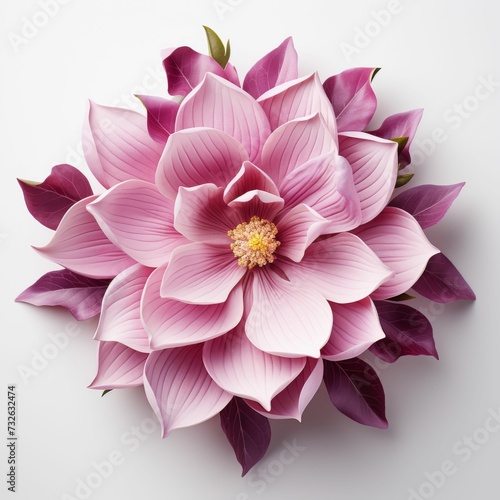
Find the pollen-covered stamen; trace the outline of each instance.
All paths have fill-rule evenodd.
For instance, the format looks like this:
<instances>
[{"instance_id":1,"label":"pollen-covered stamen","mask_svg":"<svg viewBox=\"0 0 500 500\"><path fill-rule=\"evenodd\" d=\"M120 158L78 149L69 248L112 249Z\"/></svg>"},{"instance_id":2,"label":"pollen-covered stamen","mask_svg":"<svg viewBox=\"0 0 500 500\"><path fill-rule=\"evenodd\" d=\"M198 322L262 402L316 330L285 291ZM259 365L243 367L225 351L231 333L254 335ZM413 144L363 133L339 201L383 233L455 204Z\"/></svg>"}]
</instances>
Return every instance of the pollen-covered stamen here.
<instances>
[{"instance_id":1,"label":"pollen-covered stamen","mask_svg":"<svg viewBox=\"0 0 500 500\"><path fill-rule=\"evenodd\" d=\"M257 216L253 216L249 222L244 222L240 224L233 230L228 231L228 235L234 241L230 246L240 266L251 269L256 266L261 267L269 263L274 262L275 258L274 252L280 246L280 242L276 238L278 230L275 224Z\"/></svg>"}]
</instances>

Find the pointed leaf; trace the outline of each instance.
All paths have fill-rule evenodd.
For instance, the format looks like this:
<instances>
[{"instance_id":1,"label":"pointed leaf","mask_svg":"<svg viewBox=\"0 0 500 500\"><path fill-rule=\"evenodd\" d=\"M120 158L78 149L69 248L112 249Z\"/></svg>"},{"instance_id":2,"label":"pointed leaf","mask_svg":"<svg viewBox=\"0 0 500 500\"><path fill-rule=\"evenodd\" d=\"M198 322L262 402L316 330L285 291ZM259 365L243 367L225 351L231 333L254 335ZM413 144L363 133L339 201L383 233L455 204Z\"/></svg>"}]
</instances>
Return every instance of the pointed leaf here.
<instances>
[{"instance_id":1,"label":"pointed leaf","mask_svg":"<svg viewBox=\"0 0 500 500\"><path fill-rule=\"evenodd\" d=\"M51 229L55 230L66 212L76 202L93 194L91 187L85 175L73 166L66 164L61 164L53 167L49 176L42 183L38 183L17 179L22 190L27 207L32 216L45 226Z\"/></svg>"},{"instance_id":2,"label":"pointed leaf","mask_svg":"<svg viewBox=\"0 0 500 500\"><path fill-rule=\"evenodd\" d=\"M471 288L450 260L444 254L440 253L431 257L424 272L417 282L411 287L419 294L435 302L442 303L447 303L459 300L475 300L476 296Z\"/></svg>"},{"instance_id":3,"label":"pointed leaf","mask_svg":"<svg viewBox=\"0 0 500 500\"><path fill-rule=\"evenodd\" d=\"M147 124L148 132L152 139L164 145L169 137L174 131L175 127L175 122L180 103L170 99L166 99L157 96L137 95L136 97L140 100L146 109L147 113Z\"/></svg>"},{"instance_id":4,"label":"pointed leaf","mask_svg":"<svg viewBox=\"0 0 500 500\"><path fill-rule=\"evenodd\" d=\"M226 48L222 41L215 31L210 28L206 26L203 26L206 34L209 49L209 53L212 58L224 69L229 61L230 55L230 43L228 39Z\"/></svg>"},{"instance_id":5,"label":"pointed leaf","mask_svg":"<svg viewBox=\"0 0 500 500\"><path fill-rule=\"evenodd\" d=\"M324 380L331 401L339 411L353 420L364 425L385 429L388 425L385 415L385 394L381 383L376 373L372 367L357 357L349 360L334 362L325 360Z\"/></svg>"},{"instance_id":6,"label":"pointed leaf","mask_svg":"<svg viewBox=\"0 0 500 500\"><path fill-rule=\"evenodd\" d=\"M398 302L410 300L414 299L415 297L410 295L406 293L402 293L394 297L388 298L387 300Z\"/></svg>"},{"instance_id":7,"label":"pointed leaf","mask_svg":"<svg viewBox=\"0 0 500 500\"><path fill-rule=\"evenodd\" d=\"M44 275L16 298L16 302L23 302L38 306L61 306L69 310L74 317L78 320L85 320L99 314L104 294L111 280L94 279L82 276L67 269L62 270L53 271Z\"/></svg>"},{"instance_id":8,"label":"pointed leaf","mask_svg":"<svg viewBox=\"0 0 500 500\"><path fill-rule=\"evenodd\" d=\"M399 188L407 184L414 176L414 174L402 174L397 176L395 187L398 188Z\"/></svg>"},{"instance_id":9,"label":"pointed leaf","mask_svg":"<svg viewBox=\"0 0 500 500\"><path fill-rule=\"evenodd\" d=\"M371 346L370 351L384 361L390 363L394 362L401 356L409 355L414 356L423 355L432 356L438 359L438 355L434 343L432 326L428 319L421 313L417 310L406 305L388 302L376 301L375 304L378 312L381 325L386 337Z\"/></svg>"},{"instance_id":10,"label":"pointed leaf","mask_svg":"<svg viewBox=\"0 0 500 500\"><path fill-rule=\"evenodd\" d=\"M240 398L234 397L224 409L220 413L221 426L227 438L235 453L236 457L242 468L242 476L246 475L249 470L264 456L269 446L271 437L271 430L269 420L252 409Z\"/></svg>"}]
</instances>

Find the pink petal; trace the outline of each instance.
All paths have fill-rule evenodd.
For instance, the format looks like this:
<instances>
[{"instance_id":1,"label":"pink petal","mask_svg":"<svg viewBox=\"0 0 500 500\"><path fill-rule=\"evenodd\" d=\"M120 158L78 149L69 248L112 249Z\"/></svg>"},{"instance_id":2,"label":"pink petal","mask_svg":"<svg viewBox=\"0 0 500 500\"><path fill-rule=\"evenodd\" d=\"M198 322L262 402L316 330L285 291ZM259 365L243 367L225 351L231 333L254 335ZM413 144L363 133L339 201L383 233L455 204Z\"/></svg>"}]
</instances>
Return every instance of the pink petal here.
<instances>
[{"instance_id":1,"label":"pink petal","mask_svg":"<svg viewBox=\"0 0 500 500\"><path fill-rule=\"evenodd\" d=\"M244 147L248 153L250 161L258 161L262 147L270 132L269 124L264 112L254 99L238 87L214 74L208 73L201 84L182 102L176 121L176 130L194 127L211 127L225 132L239 141Z\"/></svg>"},{"instance_id":2,"label":"pink petal","mask_svg":"<svg viewBox=\"0 0 500 500\"><path fill-rule=\"evenodd\" d=\"M321 294L328 300L339 303L346 303L355 302L368 296L382 283L390 278L393 273L360 238L349 233L341 233L330 238L318 241L309 246L300 264L281 262L279 264L291 281Z\"/></svg>"},{"instance_id":3,"label":"pink petal","mask_svg":"<svg viewBox=\"0 0 500 500\"><path fill-rule=\"evenodd\" d=\"M440 252L427 239L420 226L416 220L406 212L396 207L387 207L376 219L356 230L356 234L368 245L389 268L395 272L394 276L386 281L372 295L373 300L379 300L397 296L407 291L418 279L424 271L430 257Z\"/></svg>"},{"instance_id":4,"label":"pink petal","mask_svg":"<svg viewBox=\"0 0 500 500\"><path fill-rule=\"evenodd\" d=\"M108 188L122 181L133 179L139 179L154 182L155 173L160 156L163 150L163 145L154 141L148 134L146 117L136 112L125 109L102 106L91 102L88 123L85 127L84 134L84 140L86 140L85 156L93 174L104 187Z\"/></svg>"},{"instance_id":5,"label":"pink petal","mask_svg":"<svg viewBox=\"0 0 500 500\"><path fill-rule=\"evenodd\" d=\"M171 134L174 132L177 113L180 105L177 101L156 96L142 95L136 95L140 100L146 109L147 113L147 127L150 137L154 140L164 145Z\"/></svg>"},{"instance_id":6,"label":"pink petal","mask_svg":"<svg viewBox=\"0 0 500 500\"><path fill-rule=\"evenodd\" d=\"M171 135L166 145L165 150L160 160L156 174L156 182L160 191L170 199L174 199L177 194L179 187L192 187L203 184L211 183L224 188L239 170L243 162L248 160L248 155L242 145L235 139L220 130L201 128L195 128L177 132Z\"/></svg>"},{"instance_id":7,"label":"pink petal","mask_svg":"<svg viewBox=\"0 0 500 500\"><path fill-rule=\"evenodd\" d=\"M332 325L332 314L327 302L316 290L310 290L307 286L303 287L285 280L276 273L265 267L253 273L253 302L251 306L245 327L246 334L249 339L257 348L270 354L274 354L279 356L298 357L308 356L318 358L322 347L326 344L330 336Z\"/></svg>"},{"instance_id":8,"label":"pink petal","mask_svg":"<svg viewBox=\"0 0 500 500\"><path fill-rule=\"evenodd\" d=\"M373 301L368 297L360 301L346 304L341 304L331 303L334 321L333 325L332 334L328 342L322 350L322 357L331 361L339 361L356 357L362 353L377 341L383 339L385 335L381 327L379 318Z\"/></svg>"},{"instance_id":9,"label":"pink petal","mask_svg":"<svg viewBox=\"0 0 500 500\"><path fill-rule=\"evenodd\" d=\"M257 348L247 339L242 327L223 336L206 343L203 350L203 357L206 368L213 380L221 387L232 394L259 402L263 407L269 410L272 398L289 384L301 371L305 364L305 358L298 358L294 359L276 356L263 352Z\"/></svg>"},{"instance_id":10,"label":"pink petal","mask_svg":"<svg viewBox=\"0 0 500 500\"><path fill-rule=\"evenodd\" d=\"M248 72L243 83L243 89L256 99L265 92L281 84L298 78L298 57L293 44L292 38L288 37L282 44L258 61Z\"/></svg>"},{"instance_id":11,"label":"pink petal","mask_svg":"<svg viewBox=\"0 0 500 500\"><path fill-rule=\"evenodd\" d=\"M229 246L231 242L227 232L235 228L241 221L234 209L228 207L223 200L223 188L219 188L212 184L206 184L195 187L189 188L180 188L175 204L175 228L191 241L216 243Z\"/></svg>"},{"instance_id":12,"label":"pink petal","mask_svg":"<svg viewBox=\"0 0 500 500\"><path fill-rule=\"evenodd\" d=\"M118 388L124 388L141 386L143 383L143 377L144 367L148 354L142 352L138 352L126 346L116 342L100 342L98 349L98 370L93 382L88 386L93 389L106 390Z\"/></svg>"},{"instance_id":13,"label":"pink petal","mask_svg":"<svg viewBox=\"0 0 500 500\"><path fill-rule=\"evenodd\" d=\"M141 299L144 287L152 269L137 264L120 273L110 284L103 299L102 310L98 326L94 338L100 341L110 341L119 342L137 351L144 352L150 352L149 340L141 322L140 307Z\"/></svg>"},{"instance_id":14,"label":"pink petal","mask_svg":"<svg viewBox=\"0 0 500 500\"><path fill-rule=\"evenodd\" d=\"M146 285L142 301L142 319L146 330L151 340L151 348L158 349L176 347L204 342L224 334L236 326L240 321L243 314L243 290L241 285L237 285L229 295L227 300L219 304L209 305L194 305L160 297L160 288L165 268L158 268L153 272Z\"/></svg>"},{"instance_id":15,"label":"pink petal","mask_svg":"<svg viewBox=\"0 0 500 500\"><path fill-rule=\"evenodd\" d=\"M330 232L337 232L346 231L358 226L361 219L360 205L354 184L351 169L346 160L333 152L311 160L289 174L284 180L281 187L281 195L285 200L286 206L291 207L301 204L307 205L331 222Z\"/></svg>"},{"instance_id":16,"label":"pink petal","mask_svg":"<svg viewBox=\"0 0 500 500\"><path fill-rule=\"evenodd\" d=\"M43 247L33 247L44 257L64 267L84 276L95 278L113 278L122 271L135 263L129 256L124 253L109 240L102 231L92 215L87 210L88 204L95 200L98 196L91 196L76 203L66 212L49 244Z\"/></svg>"},{"instance_id":17,"label":"pink petal","mask_svg":"<svg viewBox=\"0 0 500 500\"><path fill-rule=\"evenodd\" d=\"M300 422L305 409L319 388L323 379L323 363L322 359L317 359L308 358L304 368L300 374L282 391L273 398L271 402L271 407L268 412L259 404L253 401L246 401L251 408L270 418L277 419L285 419L294 418Z\"/></svg>"},{"instance_id":18,"label":"pink petal","mask_svg":"<svg viewBox=\"0 0 500 500\"><path fill-rule=\"evenodd\" d=\"M285 123L273 131L264 145L262 153L262 160L263 170L269 174L276 182L279 187L286 176L295 169L312 159L330 152L337 151L337 144L322 116L318 112L312 116L297 119Z\"/></svg>"},{"instance_id":19,"label":"pink petal","mask_svg":"<svg viewBox=\"0 0 500 500\"><path fill-rule=\"evenodd\" d=\"M352 167L354 182L361 204L362 223L366 223L376 217L388 203L394 190L398 170L397 143L373 137L361 132L339 133L339 142L340 154L345 157Z\"/></svg>"},{"instance_id":20,"label":"pink petal","mask_svg":"<svg viewBox=\"0 0 500 500\"><path fill-rule=\"evenodd\" d=\"M137 180L129 180L115 186L101 196L87 207L89 212L93 215L106 236L119 248L135 260L145 266L156 267L167 262L174 248L187 242L173 227L174 213L173 203L160 194L155 185L148 182Z\"/></svg>"},{"instance_id":21,"label":"pink petal","mask_svg":"<svg viewBox=\"0 0 500 500\"><path fill-rule=\"evenodd\" d=\"M195 425L209 419L221 411L231 401L232 395L226 392L217 385L209 375L204 366L202 356L202 344L198 345L154 351L149 356L144 370L145 377L144 384L146 395L150 404L162 425L162 437L166 437L174 429Z\"/></svg>"},{"instance_id":22,"label":"pink petal","mask_svg":"<svg viewBox=\"0 0 500 500\"><path fill-rule=\"evenodd\" d=\"M173 252L161 286L161 297L170 298L193 304L218 304L226 301L231 291L246 273L246 268L239 266L238 262L229 246L225 247L203 243L193 243L178 248Z\"/></svg>"},{"instance_id":23,"label":"pink petal","mask_svg":"<svg viewBox=\"0 0 500 500\"><path fill-rule=\"evenodd\" d=\"M264 191L254 190L240 196L229 203L229 206L235 210L242 221L248 221L255 215L267 220L271 220L284 208L284 200L280 197Z\"/></svg>"},{"instance_id":24,"label":"pink petal","mask_svg":"<svg viewBox=\"0 0 500 500\"><path fill-rule=\"evenodd\" d=\"M288 121L309 116L318 113L322 115L332 136L336 138L337 132L337 126L332 106L324 91L317 72L307 76L278 86L262 95L258 100L269 119L272 131Z\"/></svg>"}]
</instances>

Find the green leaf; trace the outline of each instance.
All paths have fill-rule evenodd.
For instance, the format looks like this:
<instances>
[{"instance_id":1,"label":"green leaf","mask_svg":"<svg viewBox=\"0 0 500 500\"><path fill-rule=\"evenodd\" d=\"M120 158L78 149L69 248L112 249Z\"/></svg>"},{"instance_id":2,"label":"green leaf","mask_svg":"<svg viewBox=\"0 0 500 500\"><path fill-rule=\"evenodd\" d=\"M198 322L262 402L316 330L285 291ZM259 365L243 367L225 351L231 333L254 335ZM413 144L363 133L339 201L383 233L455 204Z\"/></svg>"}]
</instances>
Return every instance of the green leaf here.
<instances>
[{"instance_id":1,"label":"green leaf","mask_svg":"<svg viewBox=\"0 0 500 500\"><path fill-rule=\"evenodd\" d=\"M381 69L382 68L374 68L371 75L370 80L370 81L374 81L373 80L376 75Z\"/></svg>"},{"instance_id":2,"label":"green leaf","mask_svg":"<svg viewBox=\"0 0 500 500\"><path fill-rule=\"evenodd\" d=\"M404 148L407 144L409 139L409 137L399 137L397 138L391 138L390 140L397 143L398 145L398 153L401 153Z\"/></svg>"},{"instance_id":3,"label":"green leaf","mask_svg":"<svg viewBox=\"0 0 500 500\"><path fill-rule=\"evenodd\" d=\"M397 188L401 187L405 185L411 180L414 175L415 174L402 174L398 176L397 179L395 187Z\"/></svg>"},{"instance_id":4,"label":"green leaf","mask_svg":"<svg viewBox=\"0 0 500 500\"><path fill-rule=\"evenodd\" d=\"M397 302L411 300L415 298L415 297L410 295L406 293L403 293L399 295L388 299L386 300Z\"/></svg>"},{"instance_id":5,"label":"green leaf","mask_svg":"<svg viewBox=\"0 0 500 500\"><path fill-rule=\"evenodd\" d=\"M223 43L219 36L210 28L206 26L202 26L205 30L207 38L209 51L209 55L224 69L229 61L231 51L229 39L225 47Z\"/></svg>"},{"instance_id":6,"label":"green leaf","mask_svg":"<svg viewBox=\"0 0 500 500\"><path fill-rule=\"evenodd\" d=\"M113 390L114 389L107 389L109 390L104 390L101 395L101 397L103 397L107 394Z\"/></svg>"}]
</instances>

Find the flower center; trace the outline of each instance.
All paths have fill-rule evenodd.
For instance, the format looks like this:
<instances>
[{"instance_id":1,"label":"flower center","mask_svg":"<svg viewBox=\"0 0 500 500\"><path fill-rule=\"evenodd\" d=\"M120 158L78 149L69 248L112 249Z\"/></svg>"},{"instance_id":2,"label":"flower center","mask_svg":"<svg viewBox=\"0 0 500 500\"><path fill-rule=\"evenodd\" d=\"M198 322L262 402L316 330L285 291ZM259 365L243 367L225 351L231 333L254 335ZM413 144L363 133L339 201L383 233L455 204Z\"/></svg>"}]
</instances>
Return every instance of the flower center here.
<instances>
[{"instance_id":1,"label":"flower center","mask_svg":"<svg viewBox=\"0 0 500 500\"><path fill-rule=\"evenodd\" d=\"M276 238L278 231L277 227L271 222L254 215L249 222L244 222L240 224L233 230L228 231L228 235L234 241L230 246L233 251L234 255L238 260L239 265L251 269L256 266L262 267L268 263L274 262L275 258L274 252L280 246L280 242Z\"/></svg>"}]
</instances>

